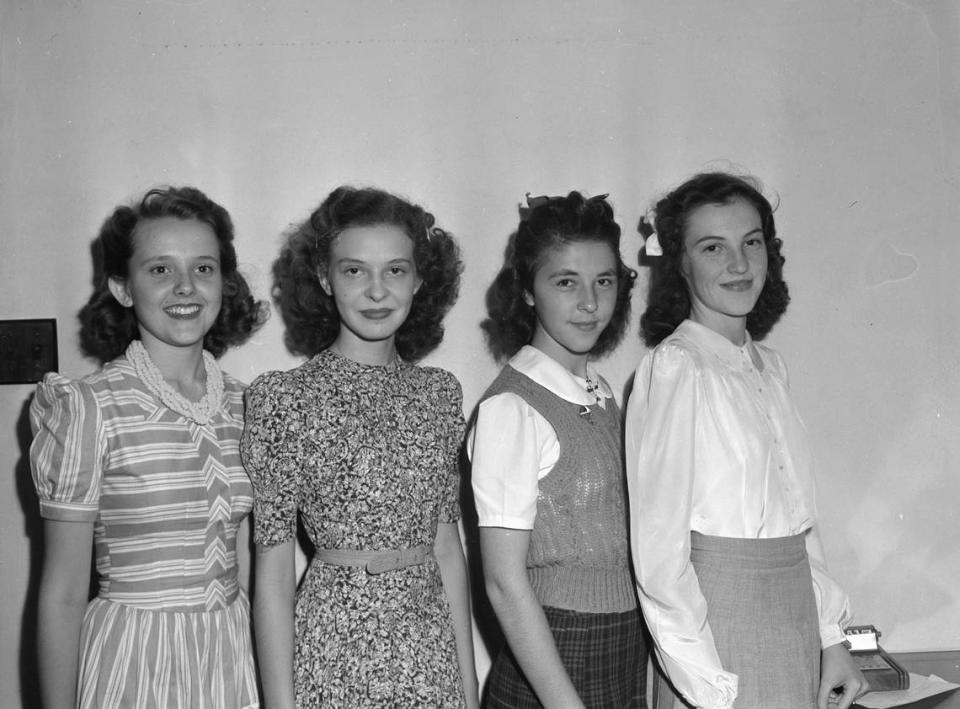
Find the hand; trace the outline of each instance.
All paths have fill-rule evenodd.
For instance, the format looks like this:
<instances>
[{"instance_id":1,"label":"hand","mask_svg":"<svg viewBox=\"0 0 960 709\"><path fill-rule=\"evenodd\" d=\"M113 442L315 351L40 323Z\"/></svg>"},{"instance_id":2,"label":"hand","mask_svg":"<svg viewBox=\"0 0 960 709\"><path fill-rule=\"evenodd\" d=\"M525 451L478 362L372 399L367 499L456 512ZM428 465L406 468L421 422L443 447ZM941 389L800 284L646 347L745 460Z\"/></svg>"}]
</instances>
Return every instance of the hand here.
<instances>
[{"instance_id":1,"label":"hand","mask_svg":"<svg viewBox=\"0 0 960 709\"><path fill-rule=\"evenodd\" d=\"M848 709L855 699L867 690L868 684L843 642L822 649L821 658L821 677L817 703L817 709Z\"/></svg>"}]
</instances>

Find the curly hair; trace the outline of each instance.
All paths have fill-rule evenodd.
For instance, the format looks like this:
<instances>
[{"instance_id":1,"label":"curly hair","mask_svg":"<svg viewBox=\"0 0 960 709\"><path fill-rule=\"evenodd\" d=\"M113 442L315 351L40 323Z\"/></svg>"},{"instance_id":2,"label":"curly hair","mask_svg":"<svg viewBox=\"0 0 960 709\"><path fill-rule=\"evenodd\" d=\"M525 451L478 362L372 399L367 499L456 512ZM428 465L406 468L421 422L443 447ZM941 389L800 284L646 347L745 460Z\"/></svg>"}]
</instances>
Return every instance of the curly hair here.
<instances>
[{"instance_id":1,"label":"curly hair","mask_svg":"<svg viewBox=\"0 0 960 709\"><path fill-rule=\"evenodd\" d=\"M623 263L619 248L621 229L614 219L612 207L604 194L588 198L574 190L565 197L544 197L529 199L530 208L521 208L521 221L517 230L509 239L503 266L487 292L486 301L488 316L481 324L490 350L496 360L503 362L533 340L537 320L535 308L525 301L524 292L533 292L534 277L547 251L575 242L600 242L608 245L616 258L618 271L618 289L614 314L590 351L590 356L599 357L612 351L621 340L629 320L630 296L637 274Z\"/></svg>"},{"instance_id":2,"label":"curly hair","mask_svg":"<svg viewBox=\"0 0 960 709\"><path fill-rule=\"evenodd\" d=\"M335 341L340 329L340 318L334 298L323 290L318 276L328 270L332 243L345 229L362 226L389 225L399 228L413 240L415 270L422 282L414 297L409 314L396 333L395 344L399 356L409 362L417 362L436 348L444 336L443 319L456 301L463 268L458 247L451 234L435 225L435 217L421 207L380 189L342 186L331 192L303 223L298 224L289 232L273 267L273 297L281 313L285 326L285 343L290 353L312 356L327 348Z\"/></svg>"},{"instance_id":3,"label":"curly hair","mask_svg":"<svg viewBox=\"0 0 960 709\"><path fill-rule=\"evenodd\" d=\"M103 364L123 354L131 341L140 337L139 327L133 309L124 307L111 294L108 283L111 278L122 280L129 278L129 263L134 251L134 238L139 225L148 220L168 217L184 220L195 220L211 226L219 244L222 279L222 304L215 322L204 338L204 348L218 358L231 346L242 344L266 319L266 302L254 299L246 280L239 272L234 244L234 229L228 212L198 189L186 187L157 187L147 192L140 201L130 205L118 206L105 221L91 247L94 264L94 291L78 315L81 324L80 344L83 351Z\"/></svg>"},{"instance_id":4,"label":"curly hair","mask_svg":"<svg viewBox=\"0 0 960 709\"><path fill-rule=\"evenodd\" d=\"M652 267L646 309L640 319L641 336L647 346L654 347L673 332L680 323L689 316L691 304L688 286L681 272L681 264L684 251L684 233L690 213L704 205L725 205L738 198L749 202L759 213L768 259L766 280L754 308L747 316L746 329L755 340L762 340L786 310L790 298L787 285L783 279L783 265L785 260L781 254L781 240L777 238L772 205L760 191L755 179L722 172L712 172L695 175L658 201L655 208L655 230L662 249L662 256L650 259Z\"/></svg>"}]
</instances>

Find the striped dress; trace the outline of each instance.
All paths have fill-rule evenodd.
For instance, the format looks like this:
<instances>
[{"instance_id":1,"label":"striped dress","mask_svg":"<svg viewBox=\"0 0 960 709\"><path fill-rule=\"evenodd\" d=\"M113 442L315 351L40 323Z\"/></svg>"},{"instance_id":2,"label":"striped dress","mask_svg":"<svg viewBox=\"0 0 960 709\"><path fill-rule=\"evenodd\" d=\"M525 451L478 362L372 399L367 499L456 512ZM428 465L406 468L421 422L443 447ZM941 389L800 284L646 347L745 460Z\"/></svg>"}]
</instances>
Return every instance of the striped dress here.
<instances>
[{"instance_id":1,"label":"striped dress","mask_svg":"<svg viewBox=\"0 0 960 709\"><path fill-rule=\"evenodd\" d=\"M223 377L222 406L203 425L165 406L138 375L128 358L122 356L91 375L75 381L49 373L38 388L30 413L35 436L31 451L31 463L43 518L93 523L99 594L88 606L82 625L78 705L85 709L121 707L151 708L240 709L259 706L254 668L247 597L238 582L236 547L237 529L252 507L252 488L240 460L238 447L243 425L242 384L214 368L213 375Z\"/></svg>"}]
</instances>

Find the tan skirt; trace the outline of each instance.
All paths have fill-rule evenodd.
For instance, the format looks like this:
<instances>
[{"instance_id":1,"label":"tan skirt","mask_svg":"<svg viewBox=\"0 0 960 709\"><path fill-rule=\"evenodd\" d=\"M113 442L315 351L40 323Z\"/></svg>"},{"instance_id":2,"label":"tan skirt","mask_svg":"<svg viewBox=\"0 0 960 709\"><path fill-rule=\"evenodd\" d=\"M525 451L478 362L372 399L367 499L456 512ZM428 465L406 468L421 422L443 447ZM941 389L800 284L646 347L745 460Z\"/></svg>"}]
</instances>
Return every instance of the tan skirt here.
<instances>
[{"instance_id":1,"label":"tan skirt","mask_svg":"<svg viewBox=\"0 0 960 709\"><path fill-rule=\"evenodd\" d=\"M744 539L708 536L692 532L691 559L707 604L707 616L723 668L738 675L739 683L735 709L811 709L815 707L819 684L820 652L819 622L804 534L774 539ZM681 699L658 670L654 688L654 709L678 709L691 706Z\"/></svg>"}]
</instances>

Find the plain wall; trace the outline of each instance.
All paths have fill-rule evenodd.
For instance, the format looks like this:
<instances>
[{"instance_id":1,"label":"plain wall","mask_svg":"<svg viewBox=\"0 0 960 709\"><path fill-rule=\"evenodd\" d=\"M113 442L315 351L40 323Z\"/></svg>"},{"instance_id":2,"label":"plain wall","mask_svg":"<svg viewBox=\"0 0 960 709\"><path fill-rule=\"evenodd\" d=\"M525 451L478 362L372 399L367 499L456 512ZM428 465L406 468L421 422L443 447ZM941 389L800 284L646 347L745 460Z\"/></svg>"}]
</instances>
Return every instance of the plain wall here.
<instances>
[{"instance_id":1,"label":"plain wall","mask_svg":"<svg viewBox=\"0 0 960 709\"><path fill-rule=\"evenodd\" d=\"M710 0L623 2L260 2L3 2L0 9L0 318L57 318L61 372L77 376L94 368L77 350L75 315L91 287L90 243L111 208L158 183L195 184L229 208L234 218L243 268L260 297L268 296L269 268L283 231L341 182L382 186L420 202L460 239L466 267L460 300L447 321L447 340L426 362L453 370L463 384L468 413L496 371L479 331L485 289L497 270L523 194L609 193L624 230L623 256L636 264L636 221L657 196L698 170L720 167L757 174L775 200L793 302L768 340L785 355L817 460L820 519L831 571L849 592L858 622L877 624L887 650L960 649L960 433L960 385L957 277L960 252L960 12L956 1ZM2 386L0 390L0 622L0 707L32 705L34 603L40 548L38 515L23 455L28 436L22 414L32 386ZM224 368L244 379L298 362L285 352L277 314L252 342L224 357ZM621 348L601 368L619 391L644 353L633 324ZM633 322L644 306L645 269L640 268Z\"/></svg>"}]
</instances>

